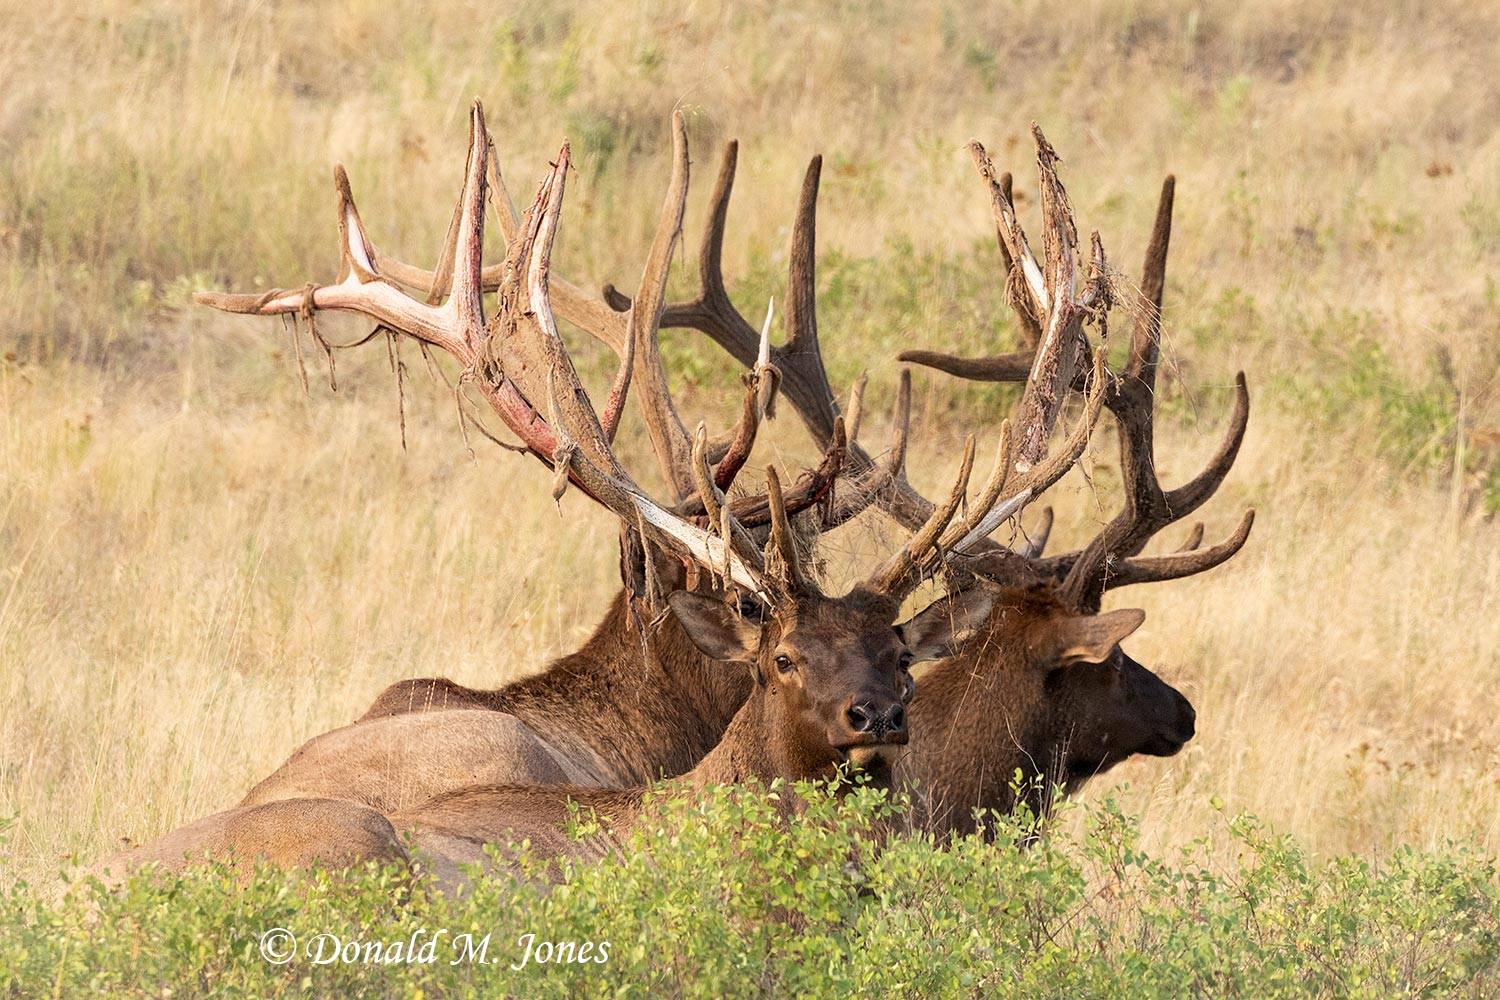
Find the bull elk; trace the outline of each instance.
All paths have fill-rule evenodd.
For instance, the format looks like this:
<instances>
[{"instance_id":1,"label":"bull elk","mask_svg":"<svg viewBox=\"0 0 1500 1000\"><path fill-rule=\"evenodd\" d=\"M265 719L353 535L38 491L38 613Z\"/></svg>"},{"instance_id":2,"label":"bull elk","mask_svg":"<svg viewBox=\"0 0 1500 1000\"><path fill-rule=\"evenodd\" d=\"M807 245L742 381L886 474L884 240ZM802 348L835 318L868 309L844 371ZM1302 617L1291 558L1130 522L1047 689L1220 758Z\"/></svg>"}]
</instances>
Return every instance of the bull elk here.
<instances>
[{"instance_id":1,"label":"bull elk","mask_svg":"<svg viewBox=\"0 0 1500 1000\"><path fill-rule=\"evenodd\" d=\"M642 633L637 595L649 576L663 588L690 584L683 560L633 544L625 549L627 575L633 582L614 597L595 631L579 650L555 661L540 673L495 691L477 691L440 678L400 682L385 691L359 721L311 739L243 798L242 807L299 797L344 797L385 810L400 810L467 783L630 786L687 772L716 744L750 691L750 674L707 659L674 615ZM381 252L366 236L344 171L335 171L343 263L339 284L257 296L202 293L198 301L234 312L312 318L322 307L352 311L452 354L523 440L538 434L531 452L550 465L556 444L504 377L496 386L478 377L494 360L429 304L409 300L395 286L421 287L431 303L452 290L446 310L463 300L468 314L478 316L478 289L498 290L513 261L483 268L478 282L453 271L459 244L475 253L484 186L495 184L507 253L517 254L529 239L511 210L477 109L464 197L475 205L472 223L461 200L437 272L422 271ZM672 176L633 308L622 314L552 276L547 291L569 305L565 316L595 320L590 329L620 355L621 363L598 431L612 438L628 390L645 414L659 465L685 516L704 516L692 459L693 441L672 401L655 336L667 270L680 231L687 193L688 163L685 123L674 116ZM704 444L716 496L728 490L748 457L779 372L763 360L749 377L740 422L729 434ZM862 509L850 500L827 503L844 451L835 433L820 465L793 484L784 497L789 514L816 509L819 529L845 521ZM746 532L762 536L770 520L770 501L765 494L733 497L719 509ZM904 459L905 396L894 421L899 431L877 476ZM599 433L583 436L597 453ZM637 534L633 521L626 525L626 540ZM524 276L514 276L510 288L523 287ZM537 377L535 364L517 375Z\"/></svg>"},{"instance_id":2,"label":"bull elk","mask_svg":"<svg viewBox=\"0 0 1500 1000\"><path fill-rule=\"evenodd\" d=\"M1114 293L1101 240L1093 233L1086 279L1080 284L1076 228L1053 148L1033 125L1041 187L1044 259L1036 261L1014 210L1009 173L998 178L982 145L972 141L970 151L990 195L1007 293L1027 346L1021 351L978 360L913 350L899 357L964 378L1023 383L1017 472L1028 466L1025 502L1037 497L1084 452L1101 403L1118 425L1125 506L1084 548L1043 558L1051 512L1034 541L1014 551L982 537L944 548L952 588L990 587L997 595L990 617L957 655L932 665L921 677L912 711L916 739L901 768L903 784L915 793L918 825L937 833L976 829L975 809L1010 810L1015 773L1042 795L1042 780L1069 791L1134 754L1173 755L1194 735L1195 714L1187 699L1119 647L1145 618L1140 610L1099 611L1106 589L1187 577L1224 563L1244 546L1254 521L1251 509L1225 541L1203 549L1201 523L1176 554L1140 555L1154 534L1195 512L1221 485L1237 455L1248 421L1249 397L1243 372L1236 377L1234 407L1222 445L1199 474L1175 489L1163 489L1155 475L1153 418L1164 280L1176 180L1165 180L1149 244L1126 368L1115 373L1089 344L1084 324L1103 325ZM827 444L843 417L822 359L816 314L815 233L821 157L814 157L805 175L793 226L787 292L788 340L768 353L782 373L781 387L816 442ZM720 263L737 159L737 143L730 141L724 154L699 255L698 296L665 306L660 326L701 331L745 366L766 352L728 296ZM875 506L905 528L922 523L935 507L897 471L879 479ZM1048 431L1059 417L1069 388L1086 394L1084 415L1057 455L1045 457ZM853 442L845 466L856 475L874 467L874 460ZM606 285L605 296L615 309L630 309L632 300ZM851 396L848 424L859 426L858 394Z\"/></svg>"},{"instance_id":3,"label":"bull elk","mask_svg":"<svg viewBox=\"0 0 1500 1000\"><path fill-rule=\"evenodd\" d=\"M690 475L699 510L717 531L701 527L651 497L620 464L611 446L637 353L627 345L603 416L595 411L557 331L549 295L550 256L568 170L568 147L563 149L509 245L495 318L485 321L482 291L483 216L489 138L477 103L471 117L469 161L446 256L453 287L444 306L409 299L383 279L342 174L338 176L344 273L337 285L252 296L205 294L199 300L233 311L271 315L324 308L352 311L451 354L527 450L553 469L558 494L569 482L618 517L643 552L655 547L683 562L714 594L677 589L667 598L671 613L704 656L750 667L751 689L713 750L679 780L690 789L712 782L829 777L846 766L888 781L893 748L907 741L906 705L915 687L909 672L913 662L944 656L989 613L993 597L978 589L947 596L907 621L896 623L902 602L939 564L939 551L984 535L1029 492L1008 484L1009 434L1003 423L993 474L964 514L975 444L968 439L954 488L902 545L846 595L830 596L804 571L787 501L774 468L767 469L767 538L763 548L739 519L723 492L734 475L710 467L707 436L701 429L690 446ZM297 860L361 855L375 830L376 854L391 856L373 816L388 812L397 830L443 842L430 853L451 860L460 840L476 858L485 844L527 834L560 851L565 845L542 834L557 827L567 800L594 806L617 826L628 823L644 790L485 784L441 794L421 808L375 810L365 803L330 804L331 796L306 795L244 804L105 866L115 873L143 859L175 864L214 851L278 860L276 846ZM276 818L320 808L348 814L348 824L330 818L328 834L287 832ZM735 595L758 602L762 613L752 620L740 616ZM659 592L647 559L643 600L652 605ZM730 453L748 453L753 427L733 437ZM532 405L527 392L545 392L547 416ZM258 831L249 842L238 841L230 830Z\"/></svg>"}]
</instances>

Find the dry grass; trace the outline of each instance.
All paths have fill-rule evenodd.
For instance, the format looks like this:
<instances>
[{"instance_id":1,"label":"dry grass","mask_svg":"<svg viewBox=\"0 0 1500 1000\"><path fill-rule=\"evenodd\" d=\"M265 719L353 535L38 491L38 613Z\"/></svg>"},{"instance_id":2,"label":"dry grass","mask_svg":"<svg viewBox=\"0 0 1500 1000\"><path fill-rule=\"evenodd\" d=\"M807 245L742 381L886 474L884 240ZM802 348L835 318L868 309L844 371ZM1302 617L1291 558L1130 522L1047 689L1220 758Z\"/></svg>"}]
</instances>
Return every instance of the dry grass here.
<instances>
[{"instance_id":1,"label":"dry grass","mask_svg":"<svg viewBox=\"0 0 1500 1000\"><path fill-rule=\"evenodd\" d=\"M889 5L856 19L763 5L691 3L668 15L628 2L601 12L349 3L264 11L178 1L55 14L7 3L0 26L0 336L13 356L0 375L0 701L0 816L15 815L12 874L46 874L65 853L91 857L122 834L142 838L231 802L306 737L351 718L387 680L433 672L492 686L577 643L614 583L614 526L572 498L559 521L538 468L513 456L463 453L446 396L421 376L408 383L410 450L397 446L394 393L379 357L345 361L340 395L302 394L273 327L183 309L187 289L326 277L333 256L328 163L348 162L375 239L415 258L432 255L457 184L466 99L485 97L514 190L531 184L564 134L579 152L562 253L569 275L620 280L637 267L663 181L665 114L676 104L692 111L698 208L719 137L743 139L728 261L748 308L776 285L797 178L810 152L827 154L821 219L825 340L839 378L864 365L888 389L900 345L988 346L1012 336L994 285L983 200L961 146L972 133L1029 179L1023 129L1036 118L1064 156L1078 215L1133 273L1161 173L1180 175L1168 332L1179 377L1164 385L1161 466L1168 482L1189 474L1216 442L1229 375L1247 369L1255 398L1250 435L1231 480L1206 515L1222 531L1251 503L1261 511L1250 546L1229 566L1199 580L1118 594L1150 614L1131 651L1185 689L1200 710L1201 736L1178 759L1128 764L1088 794L1123 783L1158 845L1201 836L1214 795L1330 850L1372 851L1459 836L1499 851L1500 548L1493 520L1500 322L1494 278L1500 235L1500 97L1487 62L1497 18L1483 3L1388 5L1099 4ZM994 412L1002 397L919 378L920 436L930 456ZM1056 491L1065 545L1110 511L1113 449L1101 438L1090 457L1095 491L1079 476ZM691 413L709 406L728 369L674 341ZM873 531L832 542L853 561L874 550ZM789 420L766 451L808 452Z\"/></svg>"}]
</instances>

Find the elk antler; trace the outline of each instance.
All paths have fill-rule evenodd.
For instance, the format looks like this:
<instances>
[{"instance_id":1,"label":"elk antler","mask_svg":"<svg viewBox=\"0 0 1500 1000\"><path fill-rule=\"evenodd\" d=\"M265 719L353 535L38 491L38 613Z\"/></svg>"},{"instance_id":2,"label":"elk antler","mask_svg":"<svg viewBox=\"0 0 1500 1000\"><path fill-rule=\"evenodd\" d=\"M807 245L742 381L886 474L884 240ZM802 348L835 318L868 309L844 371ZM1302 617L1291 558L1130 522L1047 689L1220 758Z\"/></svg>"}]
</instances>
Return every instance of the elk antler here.
<instances>
[{"instance_id":1,"label":"elk antler","mask_svg":"<svg viewBox=\"0 0 1500 1000\"><path fill-rule=\"evenodd\" d=\"M337 172L342 262L338 284L255 295L197 293L196 301L227 311L271 316L320 308L359 313L388 328L437 347L452 355L497 413L531 453L560 474L559 488L569 480L639 533L772 602L776 589L764 575L764 560L682 519L651 498L630 478L613 453L606 428L618 417L598 417L558 334L550 301L550 257L561 209L569 157L567 144L513 235L498 281L500 310L488 324L483 315L483 212L490 141L479 102L471 111L468 165L444 260L451 261L451 292L442 306L419 302L396 289L381 271L381 257L368 240L341 167ZM544 383L549 417L544 420L521 387ZM629 376L623 373L616 380L611 404L622 404ZM627 368L633 352L624 350ZM663 256L670 257L670 239Z\"/></svg>"},{"instance_id":2,"label":"elk antler","mask_svg":"<svg viewBox=\"0 0 1500 1000\"><path fill-rule=\"evenodd\" d=\"M781 373L781 393L794 406L816 442L827 448L840 413L821 354L816 317L815 236L821 157L813 157L805 174L793 227L789 265L787 339L769 349L771 361ZM722 273L722 247L737 164L737 142L726 145L699 254L700 290L692 300L666 305L660 326L691 328L705 334L745 366L754 363L758 348L755 332L729 299ZM904 469L910 394L909 372L903 370L897 401L892 444L878 461L859 445L855 434L863 404L863 385L859 381L851 393L849 445L845 468L854 481L843 489L830 519L837 524L874 503L909 531L920 532L939 508L910 485ZM992 572L1027 573L1030 567L1023 558L982 536L1016 513L1063 475L1084 451L1103 396L1101 382L1090 396L1081 425L1069 436L1065 449L1005 480L986 519L973 524L957 539L966 554L982 558ZM629 300L613 292L609 299L616 308L628 308Z\"/></svg>"},{"instance_id":3,"label":"elk antler","mask_svg":"<svg viewBox=\"0 0 1500 1000\"><path fill-rule=\"evenodd\" d=\"M647 265L634 301L607 286L601 299L556 276L550 289L557 314L602 341L625 359L633 352L635 390L661 472L679 498L675 509L685 516L703 515L703 506L694 487L693 442L673 402L658 342L659 318L668 265L681 228L688 186L689 164L685 122L680 112L673 116L673 168ZM782 376L769 349L770 313L758 338L752 328L745 396L739 425L709 442L706 452L720 490L727 490L748 458L762 419L769 416ZM833 440L831 423L820 466L802 475L784 497L788 511L795 514L827 498L844 460L841 442ZM401 262L372 247L371 252L387 276L406 286L433 294L443 286L444 270L429 271ZM736 497L728 504L735 517L747 526L764 526L770 514L766 494ZM507 239L515 238L503 181L497 168L492 173ZM498 290L504 281L503 267L484 269L481 287Z\"/></svg>"},{"instance_id":4,"label":"elk antler","mask_svg":"<svg viewBox=\"0 0 1500 1000\"><path fill-rule=\"evenodd\" d=\"M1045 577L1063 580L1064 588L1082 609L1097 609L1104 590L1133 583L1170 579L1202 572L1227 560L1242 548L1253 523L1253 510L1247 511L1238 528L1224 543L1197 551L1202 531L1186 552L1150 557L1138 556L1153 535L1196 510L1217 490L1234 462L1248 422L1249 395L1243 371L1236 376L1235 402L1226 436L1216 454L1200 474L1179 488L1164 491L1156 477L1154 454L1154 402L1161 333L1161 310L1176 179L1170 176L1164 182L1143 270L1141 308L1134 322L1129 359L1123 374L1107 371L1104 403L1118 423L1126 506L1083 550L1038 561L1035 568ZM1027 280L1030 297L1010 294L1025 338L1036 348L1035 287L1030 282L1024 239L1005 239L1006 232L1017 233L1008 173L996 182L992 165L978 141L969 144L978 170L989 187L1010 288L1016 288L1018 271ZM907 351L900 359L933 367L962 378L986 381L1022 381L1033 367L1030 350L975 360L922 351ZM1040 557L1040 547L1027 558ZM1083 352L1089 350L1080 335Z\"/></svg>"}]
</instances>

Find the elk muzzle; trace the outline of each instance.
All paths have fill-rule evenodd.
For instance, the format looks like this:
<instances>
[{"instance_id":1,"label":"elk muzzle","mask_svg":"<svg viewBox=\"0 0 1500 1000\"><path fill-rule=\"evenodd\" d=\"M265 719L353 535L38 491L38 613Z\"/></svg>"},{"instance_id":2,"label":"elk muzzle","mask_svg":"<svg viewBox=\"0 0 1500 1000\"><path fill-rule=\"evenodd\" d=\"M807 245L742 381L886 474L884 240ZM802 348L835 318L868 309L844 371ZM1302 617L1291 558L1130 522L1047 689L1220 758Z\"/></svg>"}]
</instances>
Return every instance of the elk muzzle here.
<instances>
[{"instance_id":1,"label":"elk muzzle","mask_svg":"<svg viewBox=\"0 0 1500 1000\"><path fill-rule=\"evenodd\" d=\"M1151 747L1146 750L1148 754L1156 756L1170 756L1175 754L1195 736L1196 711L1184 695L1172 688L1171 692L1173 703L1173 718Z\"/></svg>"},{"instance_id":2,"label":"elk muzzle","mask_svg":"<svg viewBox=\"0 0 1500 1000\"><path fill-rule=\"evenodd\" d=\"M862 747L884 745L904 745L908 739L906 707L902 700L865 695L851 697L843 710L841 722L845 731L834 744L845 750Z\"/></svg>"},{"instance_id":3,"label":"elk muzzle","mask_svg":"<svg viewBox=\"0 0 1500 1000\"><path fill-rule=\"evenodd\" d=\"M1138 752L1151 756L1165 757L1177 754L1195 735L1196 712L1190 701L1178 690L1135 661L1125 656L1127 673L1138 698L1137 704L1148 706L1152 709L1147 716L1151 721L1148 738L1144 740Z\"/></svg>"}]
</instances>

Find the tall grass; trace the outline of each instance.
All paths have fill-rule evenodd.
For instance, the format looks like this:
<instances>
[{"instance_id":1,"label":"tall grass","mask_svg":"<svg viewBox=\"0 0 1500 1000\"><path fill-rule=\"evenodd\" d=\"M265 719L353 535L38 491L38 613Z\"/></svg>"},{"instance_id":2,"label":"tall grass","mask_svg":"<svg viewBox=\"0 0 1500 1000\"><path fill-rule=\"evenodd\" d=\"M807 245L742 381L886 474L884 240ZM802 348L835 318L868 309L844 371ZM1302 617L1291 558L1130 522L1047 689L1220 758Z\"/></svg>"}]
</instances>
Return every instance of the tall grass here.
<instances>
[{"instance_id":1,"label":"tall grass","mask_svg":"<svg viewBox=\"0 0 1500 1000\"><path fill-rule=\"evenodd\" d=\"M777 4L443 5L349 2L270 7L175 1L49 10L9 3L0 12L0 409L0 815L18 814L10 873L36 875L229 804L307 737L353 718L386 681L428 673L494 686L580 641L614 583L614 525L572 497L556 512L534 463L461 445L449 395L408 355L408 450L399 448L395 393L382 356L341 359L340 394L301 393L285 336L270 324L207 315L186 305L194 287L256 288L333 275L331 162L346 162L375 240L417 261L433 258L459 181L466 102L485 98L511 189L525 194L565 135L577 155L557 267L580 282L627 281L637 272L664 184L668 112L688 110L696 180L687 238L695 241L719 140L743 141L726 263L747 312L781 289L788 221L806 158L826 154L819 230L822 337L837 380L871 369L873 398L887 395L901 346L990 351L1011 343L983 196L962 146L976 134L1029 192L1028 122L1038 120L1061 153L1081 227L1099 229L1117 266L1134 275L1162 174L1179 175L1158 460L1165 482L1185 479L1214 448L1233 371L1247 370L1254 396L1250 433L1230 481L1204 515L1224 532L1247 504L1261 510L1249 547L1229 565L1196 581L1123 591L1110 600L1150 613L1129 648L1194 699L1202 734L1176 759L1132 762L1098 783L1140 814L1149 847L1188 843L1210 823L1215 795L1327 851L1379 852L1459 838L1500 851L1500 651L1496 370L1500 363L1500 95L1488 63L1499 16L1484 3L1302 5L1290 3L871 4L857 13ZM1007 395L919 375L916 477L928 486L948 475L956 430L993 425ZM1080 473L1057 488L1058 546L1078 543L1111 514L1118 477L1110 436L1101 433ZM722 419L730 369L712 352L674 333L668 345L687 412ZM874 555L881 529L872 523L829 540L839 568ZM809 454L790 418L764 444L767 457ZM632 425L627 448L644 468L641 435ZM573 337L596 375L599 352Z\"/></svg>"}]
</instances>

